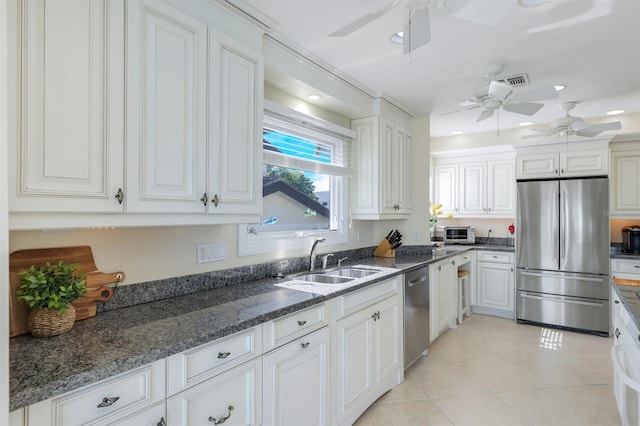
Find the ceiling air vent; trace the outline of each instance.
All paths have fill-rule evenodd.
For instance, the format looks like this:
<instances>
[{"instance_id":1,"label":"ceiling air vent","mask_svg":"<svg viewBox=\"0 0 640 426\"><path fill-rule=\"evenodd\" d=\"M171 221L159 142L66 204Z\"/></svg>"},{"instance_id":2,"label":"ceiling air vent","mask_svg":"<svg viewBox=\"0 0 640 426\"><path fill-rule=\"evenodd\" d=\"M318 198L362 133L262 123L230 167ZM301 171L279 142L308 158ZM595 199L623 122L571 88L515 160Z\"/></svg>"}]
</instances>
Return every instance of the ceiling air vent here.
<instances>
[{"instance_id":1,"label":"ceiling air vent","mask_svg":"<svg viewBox=\"0 0 640 426\"><path fill-rule=\"evenodd\" d=\"M529 81L528 76L525 72L524 74L515 75L507 77L504 78L503 81L511 86L516 87L529 86Z\"/></svg>"}]
</instances>

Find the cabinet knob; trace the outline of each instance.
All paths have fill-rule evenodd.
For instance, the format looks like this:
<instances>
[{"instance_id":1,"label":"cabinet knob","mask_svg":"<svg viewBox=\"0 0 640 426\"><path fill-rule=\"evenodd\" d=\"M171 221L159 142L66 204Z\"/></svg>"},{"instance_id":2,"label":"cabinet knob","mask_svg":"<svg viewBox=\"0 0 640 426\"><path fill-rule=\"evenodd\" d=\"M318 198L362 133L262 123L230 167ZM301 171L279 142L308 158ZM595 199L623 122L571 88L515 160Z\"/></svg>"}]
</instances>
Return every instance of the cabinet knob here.
<instances>
[{"instance_id":1,"label":"cabinet knob","mask_svg":"<svg viewBox=\"0 0 640 426\"><path fill-rule=\"evenodd\" d=\"M212 203L213 203L215 207L217 207L219 203L219 200L217 194L215 194L213 200L212 198Z\"/></svg>"},{"instance_id":2,"label":"cabinet knob","mask_svg":"<svg viewBox=\"0 0 640 426\"><path fill-rule=\"evenodd\" d=\"M226 359L230 354L230 352L219 352L217 356L218 359Z\"/></svg>"},{"instance_id":3,"label":"cabinet knob","mask_svg":"<svg viewBox=\"0 0 640 426\"><path fill-rule=\"evenodd\" d=\"M165 421L164 417L161 417L160 421L158 422L156 426L166 426L166 419Z\"/></svg>"},{"instance_id":4,"label":"cabinet knob","mask_svg":"<svg viewBox=\"0 0 640 426\"><path fill-rule=\"evenodd\" d=\"M296 322L298 323L297 324L300 326L304 326L307 322L306 320L300 320Z\"/></svg>"},{"instance_id":5,"label":"cabinet knob","mask_svg":"<svg viewBox=\"0 0 640 426\"><path fill-rule=\"evenodd\" d=\"M620 334L621 334L618 328L616 328L614 333L616 338L619 338Z\"/></svg>"},{"instance_id":6,"label":"cabinet knob","mask_svg":"<svg viewBox=\"0 0 640 426\"><path fill-rule=\"evenodd\" d=\"M122 188L119 188L115 196L116 199L120 205L123 203L124 198L124 194Z\"/></svg>"},{"instance_id":7,"label":"cabinet knob","mask_svg":"<svg viewBox=\"0 0 640 426\"><path fill-rule=\"evenodd\" d=\"M618 300L614 300L615 305L616 304L619 304L621 302Z\"/></svg>"},{"instance_id":8,"label":"cabinet knob","mask_svg":"<svg viewBox=\"0 0 640 426\"><path fill-rule=\"evenodd\" d=\"M107 397L103 398L102 402L97 405L97 408L104 408L109 407L119 400L119 396L114 396L116 397Z\"/></svg>"},{"instance_id":9,"label":"cabinet knob","mask_svg":"<svg viewBox=\"0 0 640 426\"><path fill-rule=\"evenodd\" d=\"M230 405L228 408L229 412L227 416L223 417L218 420L211 416L208 419L208 421L214 423L214 425L225 423L227 419L229 419L234 409L234 407Z\"/></svg>"},{"instance_id":10,"label":"cabinet knob","mask_svg":"<svg viewBox=\"0 0 640 426\"><path fill-rule=\"evenodd\" d=\"M208 197L206 193L204 193L203 197L199 200L204 203L202 204L205 206L206 206L208 202Z\"/></svg>"},{"instance_id":11,"label":"cabinet knob","mask_svg":"<svg viewBox=\"0 0 640 426\"><path fill-rule=\"evenodd\" d=\"M301 343L301 347L304 349L305 349L311 344L308 342L304 342L306 343Z\"/></svg>"}]
</instances>

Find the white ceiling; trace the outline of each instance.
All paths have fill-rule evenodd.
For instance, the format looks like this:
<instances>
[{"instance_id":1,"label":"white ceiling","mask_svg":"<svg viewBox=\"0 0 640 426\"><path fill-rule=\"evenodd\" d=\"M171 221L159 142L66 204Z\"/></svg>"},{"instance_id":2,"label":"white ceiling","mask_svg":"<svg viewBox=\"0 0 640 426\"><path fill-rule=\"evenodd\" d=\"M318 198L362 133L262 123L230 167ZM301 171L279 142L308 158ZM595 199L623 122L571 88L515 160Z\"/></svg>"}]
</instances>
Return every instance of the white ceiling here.
<instances>
[{"instance_id":1,"label":"white ceiling","mask_svg":"<svg viewBox=\"0 0 640 426\"><path fill-rule=\"evenodd\" d=\"M408 55L403 55L402 46L390 43L390 35L402 29L407 11L405 0L381 18L344 37L328 37L329 33L365 14L388 4L393 0L243 0L248 4L274 21L273 30L367 87L375 94L386 96L398 102L415 115L431 115L431 136L446 136L456 130L468 133L496 130L498 126L497 116L476 123L480 109L445 115L440 114L457 109L457 103L472 96L474 89L485 81L484 72L489 65L497 63L506 64L501 77L522 73L528 73L530 87L514 88L514 92L557 84L568 85L557 99L544 101L545 107L532 117L501 111L498 124L501 129L514 128L522 121L533 121L537 124L548 123L564 115L558 106L561 102L574 101L579 103L571 113L586 119L603 116L605 112L614 109L624 109L628 112L640 112L640 0L555 0L538 7L522 7L514 0L505 11L506 17L495 28L467 21L441 11L437 6L438 0L430 0L431 42ZM463 0L473 2L483 2L483 6L499 0Z\"/></svg>"}]
</instances>

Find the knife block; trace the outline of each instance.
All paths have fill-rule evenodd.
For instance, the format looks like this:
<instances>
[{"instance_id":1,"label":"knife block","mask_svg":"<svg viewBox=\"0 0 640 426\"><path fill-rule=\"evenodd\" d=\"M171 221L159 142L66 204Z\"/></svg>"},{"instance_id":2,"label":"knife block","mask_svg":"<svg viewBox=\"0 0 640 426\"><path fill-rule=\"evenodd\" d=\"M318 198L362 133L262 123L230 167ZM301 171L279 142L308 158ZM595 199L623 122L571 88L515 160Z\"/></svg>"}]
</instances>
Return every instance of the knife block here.
<instances>
[{"instance_id":1,"label":"knife block","mask_svg":"<svg viewBox=\"0 0 640 426\"><path fill-rule=\"evenodd\" d=\"M376 257L394 258L395 256L395 250L392 249L390 244L386 238L379 243L373 254Z\"/></svg>"}]
</instances>

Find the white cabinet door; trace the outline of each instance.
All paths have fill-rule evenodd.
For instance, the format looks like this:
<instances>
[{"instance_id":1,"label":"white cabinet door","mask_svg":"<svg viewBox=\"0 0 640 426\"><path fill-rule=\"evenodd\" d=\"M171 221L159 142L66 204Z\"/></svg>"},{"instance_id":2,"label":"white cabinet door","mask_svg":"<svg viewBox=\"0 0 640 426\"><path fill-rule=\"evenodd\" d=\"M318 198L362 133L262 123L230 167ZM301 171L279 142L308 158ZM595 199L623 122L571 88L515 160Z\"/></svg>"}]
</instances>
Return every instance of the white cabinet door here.
<instances>
[{"instance_id":1,"label":"white cabinet door","mask_svg":"<svg viewBox=\"0 0 640 426\"><path fill-rule=\"evenodd\" d=\"M263 88L263 58L261 54L248 48L221 34L209 29L209 133L208 172L209 176L208 201L207 211L214 213L260 214L262 206L261 164L262 160L262 110Z\"/></svg>"},{"instance_id":2,"label":"white cabinet door","mask_svg":"<svg viewBox=\"0 0 640 426\"><path fill-rule=\"evenodd\" d=\"M564 177L594 176L597 175L608 175L608 149L602 149L598 150L583 150L563 152L560 153L560 175Z\"/></svg>"},{"instance_id":3,"label":"white cabinet door","mask_svg":"<svg viewBox=\"0 0 640 426\"><path fill-rule=\"evenodd\" d=\"M458 178L459 168L458 164L434 164L434 175L433 196L431 202L434 204L441 203L443 215L456 214L458 213Z\"/></svg>"},{"instance_id":4,"label":"white cabinet door","mask_svg":"<svg viewBox=\"0 0 640 426\"><path fill-rule=\"evenodd\" d=\"M201 199L205 193L206 173L206 112L207 28L205 24L157 0L130 0L127 6L127 180L126 211L131 212L161 212L165 213L188 212L204 212L205 208Z\"/></svg>"},{"instance_id":5,"label":"white cabinet door","mask_svg":"<svg viewBox=\"0 0 640 426\"><path fill-rule=\"evenodd\" d=\"M495 216L502 215L514 217L516 208L516 188L515 165L514 160L507 160L503 161L489 161L487 164L487 177L486 181L487 189L487 214Z\"/></svg>"},{"instance_id":6,"label":"white cabinet door","mask_svg":"<svg viewBox=\"0 0 640 426\"><path fill-rule=\"evenodd\" d=\"M552 153L530 154L519 154L516 159L517 168L516 179L543 178L551 178L559 175L559 158L558 153L550 152Z\"/></svg>"},{"instance_id":7,"label":"white cabinet door","mask_svg":"<svg viewBox=\"0 0 640 426\"><path fill-rule=\"evenodd\" d=\"M486 163L464 163L460 164L460 214L469 215L483 215L487 213L486 198Z\"/></svg>"},{"instance_id":8,"label":"white cabinet door","mask_svg":"<svg viewBox=\"0 0 640 426\"><path fill-rule=\"evenodd\" d=\"M115 196L124 188L123 133L124 114L124 7L122 1L93 0L74 0L51 2L35 0L20 2L18 31L16 35L18 72L15 83L17 129L21 132L11 138L10 185L9 212L122 212L123 206Z\"/></svg>"},{"instance_id":9,"label":"white cabinet door","mask_svg":"<svg viewBox=\"0 0 640 426\"><path fill-rule=\"evenodd\" d=\"M410 174L411 137L405 128L387 119L380 117L368 117L352 121L352 128L357 134L358 140L353 149L353 162L354 174L353 185L352 214L355 219L398 219L408 217L412 208L411 197Z\"/></svg>"},{"instance_id":10,"label":"white cabinet door","mask_svg":"<svg viewBox=\"0 0 640 426\"><path fill-rule=\"evenodd\" d=\"M338 321L336 325L336 351L338 360L335 375L338 379L334 391L337 391L338 411L337 416L340 422L360 405L366 404L373 392L374 382L373 374L375 362L372 327L374 327L373 317L375 313L375 309L367 308L350 315Z\"/></svg>"},{"instance_id":11,"label":"white cabinet door","mask_svg":"<svg viewBox=\"0 0 640 426\"><path fill-rule=\"evenodd\" d=\"M611 152L611 168L611 188L610 192L611 198L610 208L616 215L616 217L632 216L637 217L640 213L640 150L634 151Z\"/></svg>"},{"instance_id":12,"label":"white cabinet door","mask_svg":"<svg viewBox=\"0 0 640 426\"><path fill-rule=\"evenodd\" d=\"M451 266L450 261L445 260L436 264L431 265L429 270L430 286L430 342L432 342L444 332L448 328L449 320L449 287L451 276Z\"/></svg>"},{"instance_id":13,"label":"white cabinet door","mask_svg":"<svg viewBox=\"0 0 640 426\"><path fill-rule=\"evenodd\" d=\"M258 425L262 423L262 360L258 358L248 362L198 385L190 388L172 397L167 400L167 425L184 425L195 426L217 424L223 423L232 426Z\"/></svg>"},{"instance_id":14,"label":"white cabinet door","mask_svg":"<svg viewBox=\"0 0 640 426\"><path fill-rule=\"evenodd\" d=\"M381 302L376 305L376 318L374 318L374 339L376 359L375 364L375 383L378 384L397 373L401 363L400 350L402 345L401 338L401 334L402 326L400 322L401 317L400 312L400 306L398 297L391 297Z\"/></svg>"},{"instance_id":15,"label":"white cabinet door","mask_svg":"<svg viewBox=\"0 0 640 426\"><path fill-rule=\"evenodd\" d=\"M509 264L497 263L477 262L476 299L477 305L482 307L507 311L514 311L514 297L515 292L513 266Z\"/></svg>"},{"instance_id":16,"label":"white cabinet door","mask_svg":"<svg viewBox=\"0 0 640 426\"><path fill-rule=\"evenodd\" d=\"M269 353L264 356L264 423L270 425L323 425L329 423L329 411L330 407L329 398L329 327L324 328L294 341Z\"/></svg>"},{"instance_id":17,"label":"white cabinet door","mask_svg":"<svg viewBox=\"0 0 640 426\"><path fill-rule=\"evenodd\" d=\"M337 364L334 374L334 379L337 385L334 389L337 393L337 416L339 424L351 424L385 391L389 389L391 383L397 384L394 378L401 369L401 347L402 343L401 310L398 296L394 295L339 320L336 324L336 354Z\"/></svg>"}]
</instances>

